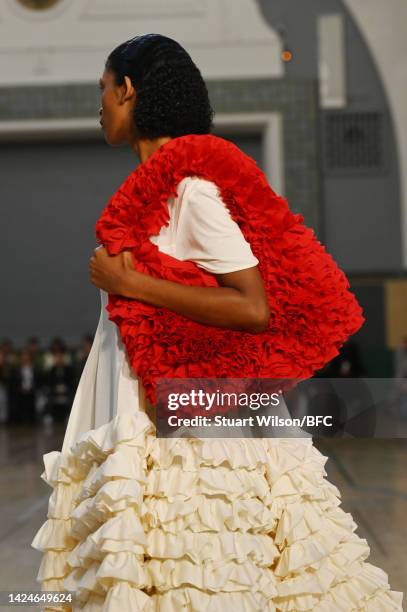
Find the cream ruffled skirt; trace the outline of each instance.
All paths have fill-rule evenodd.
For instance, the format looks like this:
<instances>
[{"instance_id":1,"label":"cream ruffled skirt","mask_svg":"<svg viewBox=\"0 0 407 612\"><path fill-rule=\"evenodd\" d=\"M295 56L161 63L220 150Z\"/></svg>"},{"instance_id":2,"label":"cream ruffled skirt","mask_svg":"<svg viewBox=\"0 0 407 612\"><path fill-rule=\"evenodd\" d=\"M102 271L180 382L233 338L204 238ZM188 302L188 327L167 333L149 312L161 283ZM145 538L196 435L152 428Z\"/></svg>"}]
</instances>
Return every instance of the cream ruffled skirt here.
<instances>
[{"instance_id":1,"label":"cream ruffled skirt","mask_svg":"<svg viewBox=\"0 0 407 612\"><path fill-rule=\"evenodd\" d=\"M45 610L79 610L89 612L224 612L287 611L342 612L361 611L402 611L402 594L390 590L386 573L365 561L369 554L367 542L354 533L356 526L351 516L340 509L339 490L325 478L325 457L314 447L310 439L157 439L151 421L143 411L117 416L107 424L84 433L67 455L56 451L44 455L45 471L41 477L54 489L49 501L48 518L36 534L31 546L44 552L37 579L47 591L75 591L76 600L72 608L49 607Z\"/></svg>"}]
</instances>

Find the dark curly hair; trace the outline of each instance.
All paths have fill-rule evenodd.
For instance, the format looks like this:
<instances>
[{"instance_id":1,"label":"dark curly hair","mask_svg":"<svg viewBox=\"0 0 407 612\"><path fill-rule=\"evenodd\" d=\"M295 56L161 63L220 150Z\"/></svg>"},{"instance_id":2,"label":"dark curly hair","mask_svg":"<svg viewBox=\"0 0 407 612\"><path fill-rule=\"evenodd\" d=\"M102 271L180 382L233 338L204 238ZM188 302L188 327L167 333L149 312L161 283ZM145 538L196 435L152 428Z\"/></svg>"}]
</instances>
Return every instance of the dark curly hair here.
<instances>
[{"instance_id":1,"label":"dark curly hair","mask_svg":"<svg viewBox=\"0 0 407 612\"><path fill-rule=\"evenodd\" d=\"M183 47L176 41L159 34L148 34L141 36L137 36L121 44L110 53L106 61L105 68L115 74L116 85L122 85L126 74L137 90L137 98L134 114L135 126L139 137L152 138L163 136L175 137L190 134L205 134L211 131L214 112L210 104L207 87L199 70Z\"/></svg>"}]
</instances>

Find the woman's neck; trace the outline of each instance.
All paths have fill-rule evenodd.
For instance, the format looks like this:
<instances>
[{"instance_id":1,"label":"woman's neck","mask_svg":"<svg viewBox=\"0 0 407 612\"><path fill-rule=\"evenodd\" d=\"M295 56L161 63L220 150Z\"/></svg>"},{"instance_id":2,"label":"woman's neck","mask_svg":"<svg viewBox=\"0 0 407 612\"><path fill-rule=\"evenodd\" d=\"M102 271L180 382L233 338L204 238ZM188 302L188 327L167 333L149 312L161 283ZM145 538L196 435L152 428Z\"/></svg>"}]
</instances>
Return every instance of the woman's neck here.
<instances>
[{"instance_id":1,"label":"woman's neck","mask_svg":"<svg viewBox=\"0 0 407 612\"><path fill-rule=\"evenodd\" d=\"M144 163L159 147L172 139L173 138L164 136L154 139L140 139L134 143L133 149L134 148L139 158L141 163Z\"/></svg>"}]
</instances>

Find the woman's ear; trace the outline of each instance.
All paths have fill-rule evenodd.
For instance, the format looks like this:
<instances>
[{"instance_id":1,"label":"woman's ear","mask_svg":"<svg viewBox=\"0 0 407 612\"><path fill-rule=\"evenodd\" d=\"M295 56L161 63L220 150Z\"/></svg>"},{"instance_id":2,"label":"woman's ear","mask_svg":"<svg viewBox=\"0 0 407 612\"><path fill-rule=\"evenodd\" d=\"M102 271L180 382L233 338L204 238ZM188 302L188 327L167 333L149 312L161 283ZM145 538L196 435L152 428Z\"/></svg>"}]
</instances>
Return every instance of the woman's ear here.
<instances>
[{"instance_id":1,"label":"woman's ear","mask_svg":"<svg viewBox=\"0 0 407 612\"><path fill-rule=\"evenodd\" d=\"M121 87L121 103L123 103L136 97L136 91L128 75L124 76L124 81Z\"/></svg>"}]
</instances>

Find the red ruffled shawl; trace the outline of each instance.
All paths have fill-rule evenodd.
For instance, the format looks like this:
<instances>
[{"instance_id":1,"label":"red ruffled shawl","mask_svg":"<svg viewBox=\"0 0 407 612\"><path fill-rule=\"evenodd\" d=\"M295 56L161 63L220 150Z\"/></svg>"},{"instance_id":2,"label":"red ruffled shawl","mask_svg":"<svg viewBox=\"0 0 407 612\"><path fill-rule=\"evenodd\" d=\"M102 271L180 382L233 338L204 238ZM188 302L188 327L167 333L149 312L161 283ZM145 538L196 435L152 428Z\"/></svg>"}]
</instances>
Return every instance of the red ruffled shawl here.
<instances>
[{"instance_id":1,"label":"red ruffled shawl","mask_svg":"<svg viewBox=\"0 0 407 612\"><path fill-rule=\"evenodd\" d=\"M218 187L221 196L259 261L259 267L270 304L271 316L267 331L256 334L202 325L163 308L158 308L130 299L110 294L108 306L109 318L117 324L133 370L141 378L149 400L155 404L155 384L158 378L193 378L206 377L307 379L336 356L344 341L361 327L365 319L360 306L351 292L345 275L315 236L314 231L304 225L303 215L291 213L286 200L275 193L254 161L231 142L212 135L188 135L173 139L163 145L145 162L132 172L111 198L96 225L97 240L113 255L127 248L132 251L136 270L156 277L191 285L218 286L216 278L192 262L178 260L162 252L148 239L169 222L168 198L176 193L177 184L186 176L198 176L214 182Z\"/></svg>"}]
</instances>

